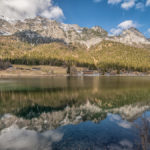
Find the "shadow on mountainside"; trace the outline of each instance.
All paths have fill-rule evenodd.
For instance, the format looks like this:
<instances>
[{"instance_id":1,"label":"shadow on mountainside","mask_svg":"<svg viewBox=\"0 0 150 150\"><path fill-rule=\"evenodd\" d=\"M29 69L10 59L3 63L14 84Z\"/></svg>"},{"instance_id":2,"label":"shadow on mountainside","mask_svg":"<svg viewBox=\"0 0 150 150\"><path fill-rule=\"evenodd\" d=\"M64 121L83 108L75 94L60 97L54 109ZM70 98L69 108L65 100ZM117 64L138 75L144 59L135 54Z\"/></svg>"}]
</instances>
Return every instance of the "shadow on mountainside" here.
<instances>
[{"instance_id":1,"label":"shadow on mountainside","mask_svg":"<svg viewBox=\"0 0 150 150\"><path fill-rule=\"evenodd\" d=\"M19 37L19 40L23 42L27 42L31 44L42 44L47 43L58 42L66 44L66 42L62 39L54 38L50 37L46 37L41 35L38 33L34 31L28 30L23 30L25 31L17 32L13 35L16 36L18 39Z\"/></svg>"}]
</instances>

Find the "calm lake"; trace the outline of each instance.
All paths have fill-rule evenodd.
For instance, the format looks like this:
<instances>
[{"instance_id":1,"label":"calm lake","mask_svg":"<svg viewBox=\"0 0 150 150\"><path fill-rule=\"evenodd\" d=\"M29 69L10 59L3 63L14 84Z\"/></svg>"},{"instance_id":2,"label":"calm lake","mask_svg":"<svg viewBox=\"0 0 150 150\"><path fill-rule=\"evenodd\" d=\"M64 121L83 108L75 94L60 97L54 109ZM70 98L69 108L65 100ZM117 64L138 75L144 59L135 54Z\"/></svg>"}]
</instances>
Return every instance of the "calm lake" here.
<instances>
[{"instance_id":1,"label":"calm lake","mask_svg":"<svg viewBox=\"0 0 150 150\"><path fill-rule=\"evenodd\" d=\"M150 150L150 77L51 77L49 78L29 78L7 79L0 79L0 150L78 150Z\"/></svg>"}]
</instances>

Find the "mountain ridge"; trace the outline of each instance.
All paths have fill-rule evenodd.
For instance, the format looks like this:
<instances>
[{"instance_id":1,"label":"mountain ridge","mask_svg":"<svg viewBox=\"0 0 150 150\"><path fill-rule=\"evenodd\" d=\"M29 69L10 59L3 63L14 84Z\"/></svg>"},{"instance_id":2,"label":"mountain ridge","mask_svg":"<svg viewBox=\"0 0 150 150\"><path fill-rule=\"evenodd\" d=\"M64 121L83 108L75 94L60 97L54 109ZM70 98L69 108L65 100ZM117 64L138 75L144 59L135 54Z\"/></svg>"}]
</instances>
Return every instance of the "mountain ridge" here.
<instances>
[{"instance_id":1,"label":"mountain ridge","mask_svg":"<svg viewBox=\"0 0 150 150\"><path fill-rule=\"evenodd\" d=\"M78 43L86 45L89 48L94 45L99 43L104 40L106 40L118 42L123 43L127 45L130 45L138 47L143 47L146 45L150 46L150 40L145 37L141 32L134 28L132 28L125 30L118 36L109 36L107 31L103 29L103 28L99 26L95 26L91 28L83 27L78 26L80 25L74 24L66 24L40 17L35 17L37 18L30 19L26 19L23 21L18 21L10 22L6 20L3 18L0 19L0 36L4 36L17 35L20 33L19 37L24 41L26 41L32 43L33 40L35 45L39 43L37 42L43 43L41 42L46 43L54 41L56 42L58 39L59 43L61 41L67 44L72 43Z\"/></svg>"}]
</instances>

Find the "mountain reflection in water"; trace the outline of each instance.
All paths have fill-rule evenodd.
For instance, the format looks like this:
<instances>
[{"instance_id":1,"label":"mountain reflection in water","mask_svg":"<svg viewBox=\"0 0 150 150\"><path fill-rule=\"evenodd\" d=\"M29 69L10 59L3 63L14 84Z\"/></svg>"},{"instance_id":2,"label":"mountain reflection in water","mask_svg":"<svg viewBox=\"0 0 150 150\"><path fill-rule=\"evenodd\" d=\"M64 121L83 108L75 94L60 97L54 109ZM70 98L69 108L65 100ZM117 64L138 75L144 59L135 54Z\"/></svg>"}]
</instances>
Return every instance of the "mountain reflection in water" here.
<instances>
[{"instance_id":1,"label":"mountain reflection in water","mask_svg":"<svg viewBox=\"0 0 150 150\"><path fill-rule=\"evenodd\" d=\"M148 139L149 125L150 115L149 111L150 105L150 79L147 77L73 77L54 77L52 78L37 78L33 79L29 78L23 79L1 79L0 84L0 149L10 149L14 150L27 149L37 150L41 149L45 150L54 149L78 149L107 149L124 150L149 148ZM141 136L144 132L145 137Z\"/></svg>"}]
</instances>

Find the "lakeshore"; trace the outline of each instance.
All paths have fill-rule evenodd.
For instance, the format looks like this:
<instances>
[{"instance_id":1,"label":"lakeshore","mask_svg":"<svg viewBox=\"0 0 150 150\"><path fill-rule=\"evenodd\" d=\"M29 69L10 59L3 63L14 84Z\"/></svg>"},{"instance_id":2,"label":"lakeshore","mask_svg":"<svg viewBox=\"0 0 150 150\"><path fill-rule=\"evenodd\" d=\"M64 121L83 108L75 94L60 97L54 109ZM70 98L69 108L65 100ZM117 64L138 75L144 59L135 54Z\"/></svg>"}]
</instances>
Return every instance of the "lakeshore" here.
<instances>
[{"instance_id":1,"label":"lakeshore","mask_svg":"<svg viewBox=\"0 0 150 150\"><path fill-rule=\"evenodd\" d=\"M0 78L15 77L13 78L20 77L44 77L61 76L150 76L150 72L146 72L128 71L120 71L118 74L117 70L113 70L109 72L101 72L97 70L88 70L88 68L80 67L76 67L76 71L70 74L67 73L67 68L65 67L61 67L45 65L41 65L37 66L33 65L32 66L24 65L12 65L12 66L4 70L0 70Z\"/></svg>"}]
</instances>

